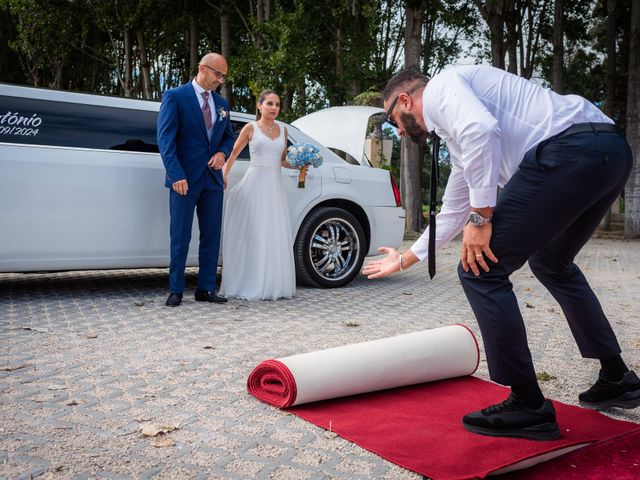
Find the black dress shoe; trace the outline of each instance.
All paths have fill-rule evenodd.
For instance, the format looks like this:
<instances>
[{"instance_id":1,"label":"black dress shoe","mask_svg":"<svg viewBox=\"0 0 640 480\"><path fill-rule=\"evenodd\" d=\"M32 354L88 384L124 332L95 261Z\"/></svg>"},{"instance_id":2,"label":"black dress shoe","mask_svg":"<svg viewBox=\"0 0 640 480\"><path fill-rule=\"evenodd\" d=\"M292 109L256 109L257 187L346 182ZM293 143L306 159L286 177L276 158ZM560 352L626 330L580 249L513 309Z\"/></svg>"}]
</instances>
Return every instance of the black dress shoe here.
<instances>
[{"instance_id":1,"label":"black dress shoe","mask_svg":"<svg viewBox=\"0 0 640 480\"><path fill-rule=\"evenodd\" d=\"M640 380L634 371L627 371L619 381L613 381L606 379L601 370L597 382L588 390L579 394L579 402L581 406L594 409L599 409L615 407L628 409L640 406Z\"/></svg>"},{"instance_id":2,"label":"black dress shoe","mask_svg":"<svg viewBox=\"0 0 640 480\"><path fill-rule=\"evenodd\" d=\"M226 298L218 295L213 291L209 292L201 289L196 289L194 297L196 301L203 301L215 303L223 303L228 302Z\"/></svg>"},{"instance_id":3,"label":"black dress shoe","mask_svg":"<svg viewBox=\"0 0 640 480\"><path fill-rule=\"evenodd\" d=\"M554 407L550 400L545 400L540 408L531 408L519 403L516 396L512 393L508 399L503 402L469 414L464 416L462 420L464 428L474 433L491 436L512 437L534 440L554 440L560 436L560 431L556 419Z\"/></svg>"},{"instance_id":4,"label":"black dress shoe","mask_svg":"<svg viewBox=\"0 0 640 480\"><path fill-rule=\"evenodd\" d=\"M171 307L175 307L180 305L183 297L183 294L171 293L167 299L165 305Z\"/></svg>"}]
</instances>

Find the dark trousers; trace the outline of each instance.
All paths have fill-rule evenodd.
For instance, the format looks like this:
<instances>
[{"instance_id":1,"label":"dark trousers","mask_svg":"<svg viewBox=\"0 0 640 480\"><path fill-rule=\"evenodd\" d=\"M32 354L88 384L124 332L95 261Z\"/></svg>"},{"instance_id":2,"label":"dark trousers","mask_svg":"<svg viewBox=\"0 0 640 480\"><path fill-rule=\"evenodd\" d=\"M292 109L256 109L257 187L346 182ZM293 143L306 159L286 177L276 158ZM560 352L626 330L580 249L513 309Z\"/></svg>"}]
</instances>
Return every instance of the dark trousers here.
<instances>
[{"instance_id":1,"label":"dark trousers","mask_svg":"<svg viewBox=\"0 0 640 480\"><path fill-rule=\"evenodd\" d=\"M185 286L184 274L187 256L192 234L194 211L197 212L200 235L199 242L199 269L197 287L207 291L213 291L215 287L221 232L223 191L214 181L210 173L206 172L196 183L190 184L187 195L179 195L171 188L170 193L170 228L171 254L169 276L170 292L175 293L182 293Z\"/></svg>"},{"instance_id":2,"label":"dark trousers","mask_svg":"<svg viewBox=\"0 0 640 480\"><path fill-rule=\"evenodd\" d=\"M491 270L476 277L471 271L465 272L459 265L458 273L464 290L480 326L491 379L505 385L520 385L537 381L523 321L509 276L528 260L532 272L560 304L582 356L588 358L608 358L620 353L618 342L598 300L581 271L574 263L574 258L592 235L610 206L621 193L630 174L632 163L630 148L622 135L614 132L591 132L560 134L545 141L526 153L519 169L499 195L493 216L493 227L490 247L498 259L496 264L487 261Z\"/></svg>"}]
</instances>

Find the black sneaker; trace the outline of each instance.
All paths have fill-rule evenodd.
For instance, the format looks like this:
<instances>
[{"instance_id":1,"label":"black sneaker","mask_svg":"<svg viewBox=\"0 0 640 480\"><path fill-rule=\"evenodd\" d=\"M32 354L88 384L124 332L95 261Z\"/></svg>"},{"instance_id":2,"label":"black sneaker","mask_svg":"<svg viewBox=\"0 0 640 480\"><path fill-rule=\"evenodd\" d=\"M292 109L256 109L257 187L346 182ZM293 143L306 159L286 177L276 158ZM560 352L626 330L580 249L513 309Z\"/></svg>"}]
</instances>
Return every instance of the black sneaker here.
<instances>
[{"instance_id":1,"label":"black sneaker","mask_svg":"<svg viewBox=\"0 0 640 480\"><path fill-rule=\"evenodd\" d=\"M579 402L581 406L594 409L600 409L614 407L629 409L640 406L640 380L634 371L629 371L624 374L621 380L617 381L612 381L605 379L601 369L598 379L594 385L586 391L579 394Z\"/></svg>"},{"instance_id":2,"label":"black sneaker","mask_svg":"<svg viewBox=\"0 0 640 480\"><path fill-rule=\"evenodd\" d=\"M500 403L475 412L470 413L464 416L462 422L465 429L474 433L491 436L523 438L533 440L554 440L560 436L560 431L556 419L555 410L550 400L545 400L542 406L536 409L522 406L512 392L508 399Z\"/></svg>"}]
</instances>

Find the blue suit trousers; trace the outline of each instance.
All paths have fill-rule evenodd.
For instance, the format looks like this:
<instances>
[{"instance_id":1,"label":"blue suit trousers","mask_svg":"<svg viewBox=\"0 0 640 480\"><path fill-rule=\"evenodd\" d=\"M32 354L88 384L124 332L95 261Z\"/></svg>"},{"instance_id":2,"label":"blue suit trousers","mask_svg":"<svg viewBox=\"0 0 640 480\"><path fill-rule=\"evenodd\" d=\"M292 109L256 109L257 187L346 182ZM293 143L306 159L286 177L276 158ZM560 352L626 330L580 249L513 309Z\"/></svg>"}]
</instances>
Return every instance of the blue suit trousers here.
<instances>
[{"instance_id":1,"label":"blue suit trousers","mask_svg":"<svg viewBox=\"0 0 640 480\"><path fill-rule=\"evenodd\" d=\"M184 274L187 256L192 234L194 211L197 212L200 233L199 254L199 269L197 287L207 291L213 291L215 287L220 241L222 221L222 207L224 191L215 182L210 172L205 172L196 183L190 184L187 195L180 195L170 188L170 226L171 256L169 276L170 293L183 293L185 286Z\"/></svg>"},{"instance_id":2,"label":"blue suit trousers","mask_svg":"<svg viewBox=\"0 0 640 480\"><path fill-rule=\"evenodd\" d=\"M495 264L487 260L490 270L477 276L459 266L458 271L463 288L479 324L492 380L505 385L515 386L535 382L536 378L523 320L509 277L527 261L533 273L559 303L582 356L586 358L610 358L620 353L618 342L597 298L573 259L592 235L607 211L623 190L632 168L631 149L620 133L589 131L552 137L526 153L520 167L499 195L493 215L490 246L499 261Z\"/></svg>"}]
</instances>

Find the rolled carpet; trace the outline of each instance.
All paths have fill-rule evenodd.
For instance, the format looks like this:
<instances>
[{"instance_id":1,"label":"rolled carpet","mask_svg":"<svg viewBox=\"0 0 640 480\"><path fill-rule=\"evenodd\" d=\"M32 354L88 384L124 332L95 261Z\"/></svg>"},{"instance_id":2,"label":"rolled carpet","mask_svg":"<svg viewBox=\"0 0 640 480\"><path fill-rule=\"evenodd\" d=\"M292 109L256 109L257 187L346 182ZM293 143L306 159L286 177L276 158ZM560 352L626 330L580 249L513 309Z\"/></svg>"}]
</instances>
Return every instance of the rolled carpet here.
<instances>
[{"instance_id":1,"label":"rolled carpet","mask_svg":"<svg viewBox=\"0 0 640 480\"><path fill-rule=\"evenodd\" d=\"M280 358L265 360L256 366L248 378L247 387L251 395L271 405L282 408L323 400L428 382L472 374L477 368L479 361L479 348L474 335L466 326L458 324L424 331Z\"/></svg>"}]
</instances>

